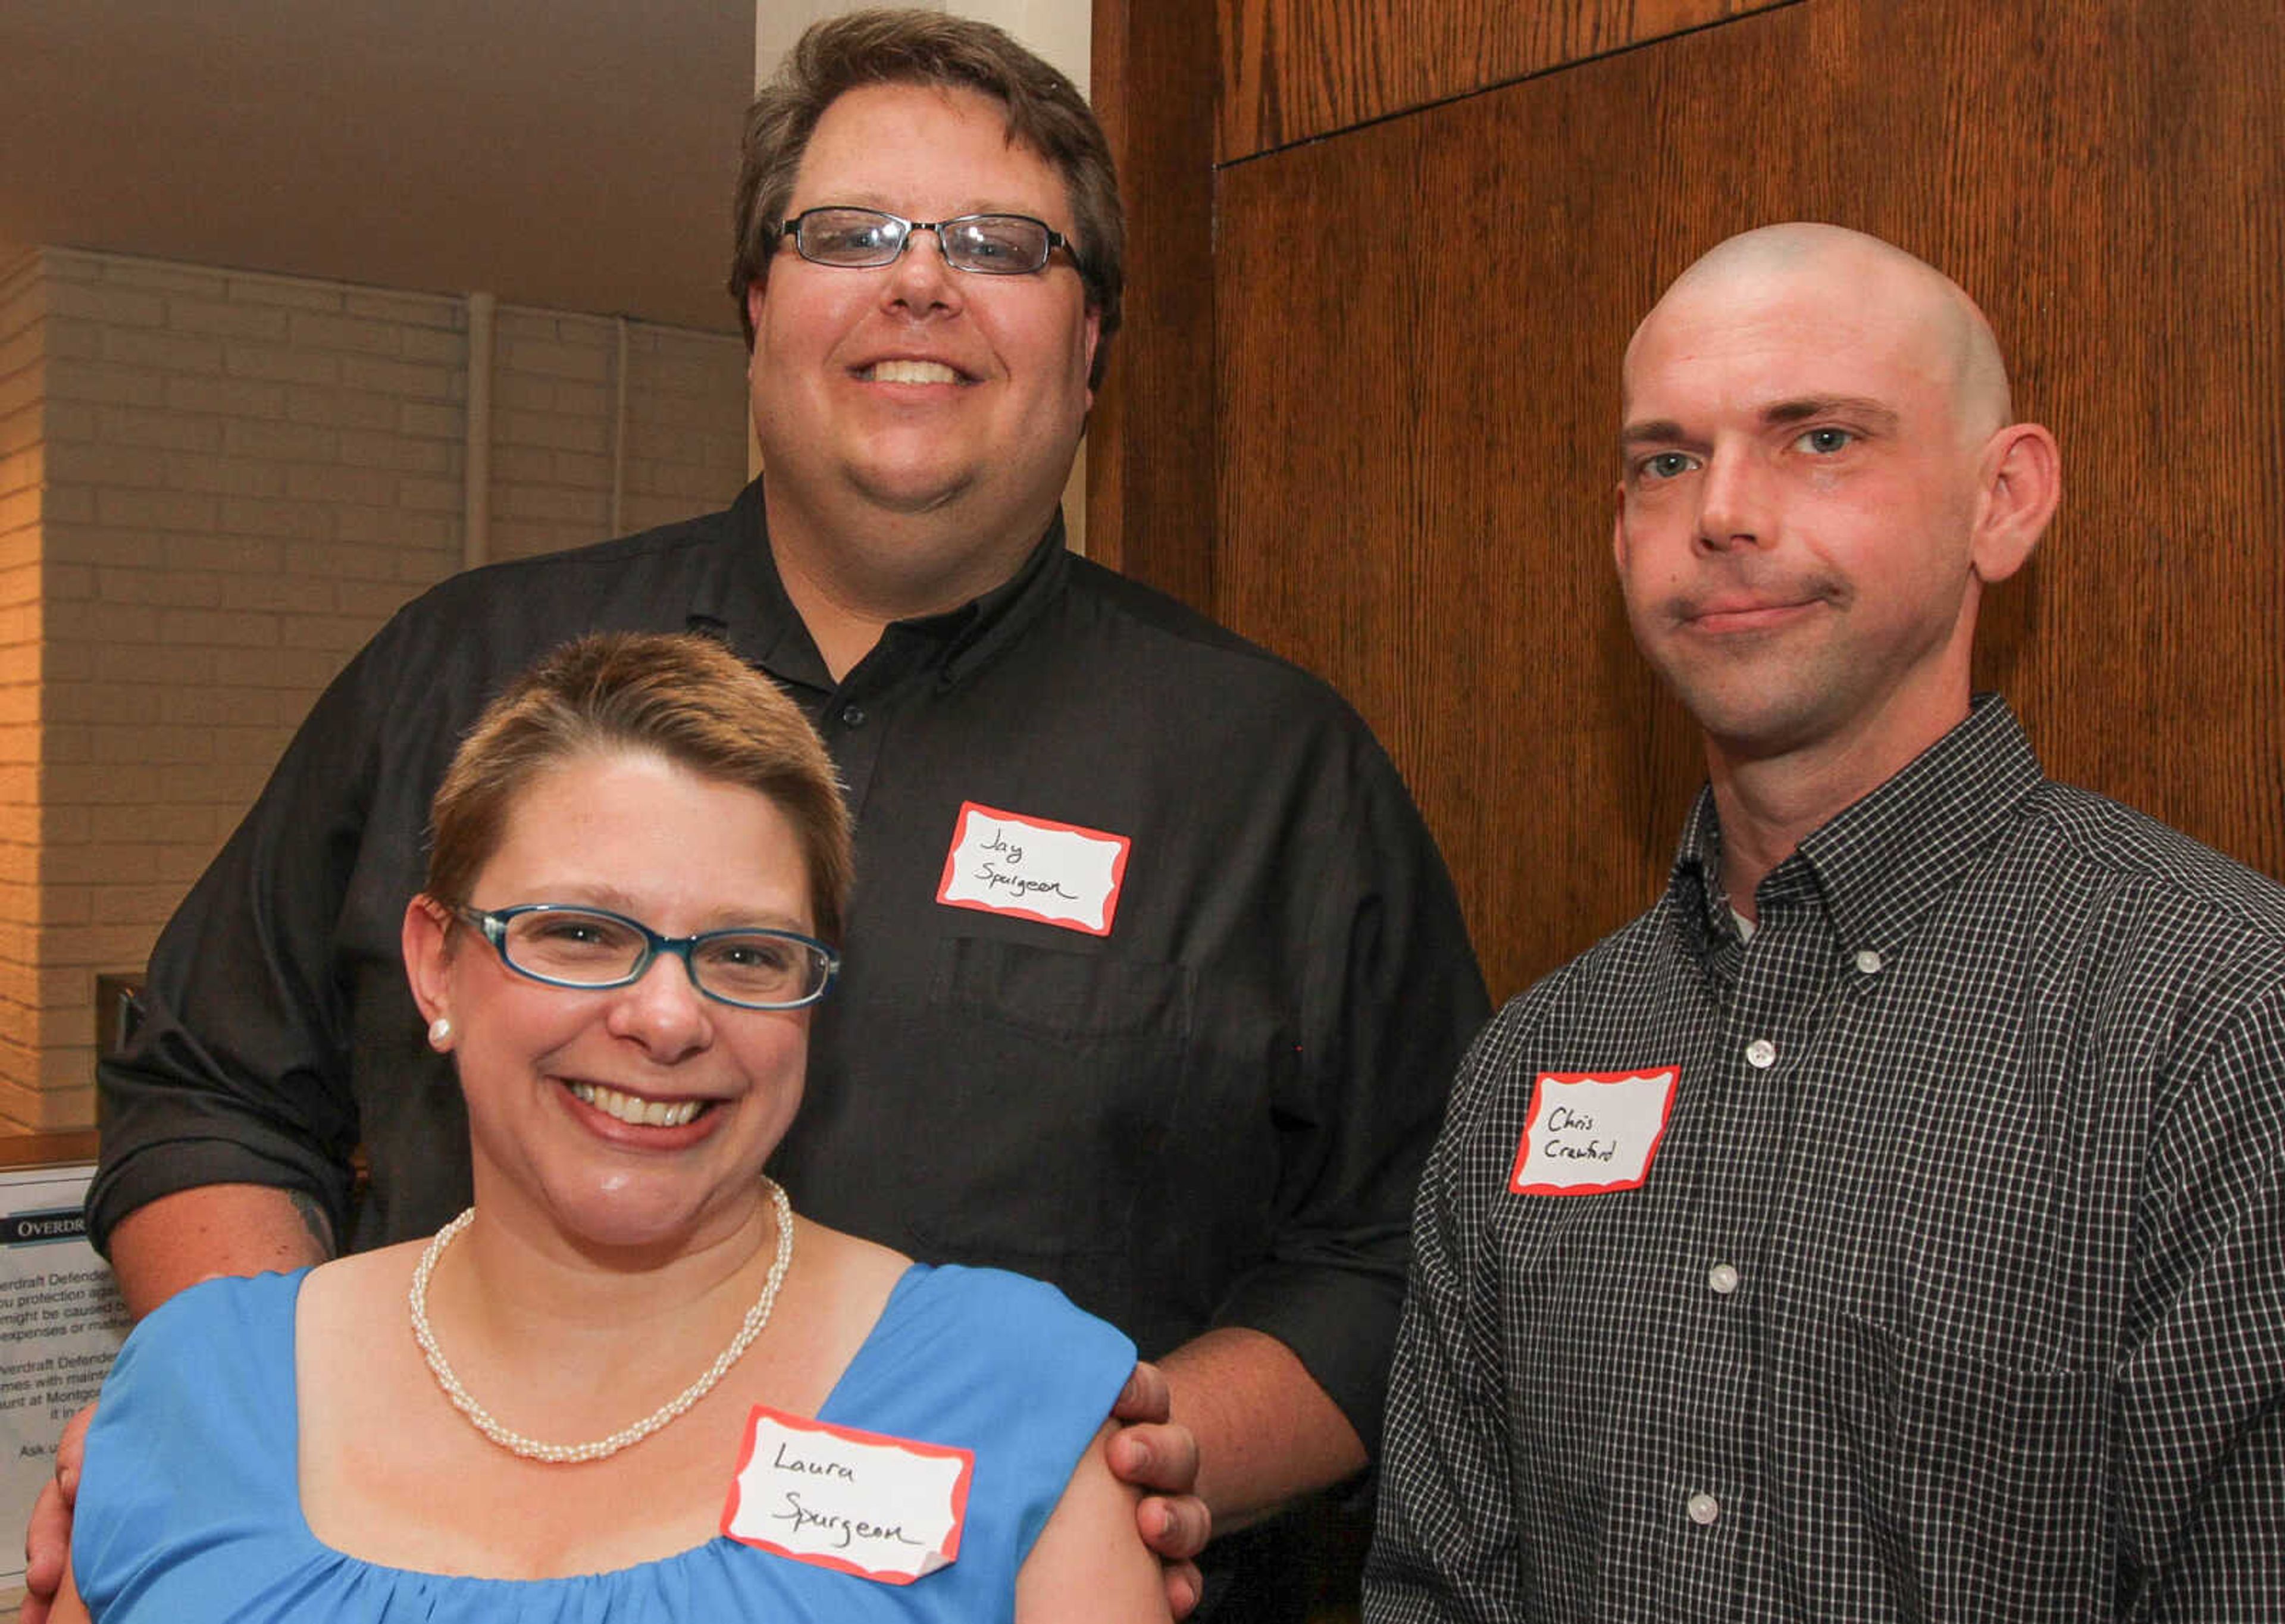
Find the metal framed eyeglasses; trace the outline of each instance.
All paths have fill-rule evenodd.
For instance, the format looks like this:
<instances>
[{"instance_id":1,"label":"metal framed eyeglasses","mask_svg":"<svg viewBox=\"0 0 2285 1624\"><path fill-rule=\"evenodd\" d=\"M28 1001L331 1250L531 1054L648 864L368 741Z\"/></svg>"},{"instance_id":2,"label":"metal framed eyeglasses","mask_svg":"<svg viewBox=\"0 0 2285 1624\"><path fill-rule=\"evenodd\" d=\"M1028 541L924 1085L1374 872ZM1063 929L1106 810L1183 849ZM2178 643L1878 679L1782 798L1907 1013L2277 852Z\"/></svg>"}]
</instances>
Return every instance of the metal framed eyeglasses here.
<instances>
[{"instance_id":1,"label":"metal framed eyeglasses","mask_svg":"<svg viewBox=\"0 0 2285 1624\"><path fill-rule=\"evenodd\" d=\"M813 208L781 223L781 231L805 260L838 268L872 268L893 263L920 231L933 233L946 265L959 271L999 275L1029 274L1043 270L1055 248L1064 248L1078 264L1078 257L1068 239L1036 218L1013 214L978 214L937 222L914 221L871 208L837 206Z\"/></svg>"},{"instance_id":2,"label":"metal framed eyeglasses","mask_svg":"<svg viewBox=\"0 0 2285 1624\"><path fill-rule=\"evenodd\" d=\"M711 1000L746 1009L779 1010L805 1007L825 995L840 965L839 954L823 943L796 932L765 927L732 928L679 938L664 937L634 919L603 909L569 905L529 904L488 911L463 906L450 911L483 935L509 970L544 985L577 990L601 990L628 985L640 980L661 953L679 957L695 990Z\"/></svg>"}]
</instances>

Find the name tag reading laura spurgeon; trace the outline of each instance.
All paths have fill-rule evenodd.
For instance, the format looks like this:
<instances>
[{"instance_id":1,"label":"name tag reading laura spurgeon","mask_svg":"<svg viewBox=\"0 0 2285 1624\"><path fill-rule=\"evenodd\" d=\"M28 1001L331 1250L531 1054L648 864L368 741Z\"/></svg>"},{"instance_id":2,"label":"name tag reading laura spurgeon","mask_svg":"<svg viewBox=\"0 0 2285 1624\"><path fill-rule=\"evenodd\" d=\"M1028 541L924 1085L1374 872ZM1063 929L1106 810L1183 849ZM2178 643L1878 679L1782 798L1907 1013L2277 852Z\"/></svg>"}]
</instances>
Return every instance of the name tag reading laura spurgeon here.
<instances>
[{"instance_id":1,"label":"name tag reading laura spurgeon","mask_svg":"<svg viewBox=\"0 0 2285 1624\"><path fill-rule=\"evenodd\" d=\"M941 904L1017 916L1101 936L1110 934L1131 842L1127 837L1040 819L1017 815L970 802L962 805L937 898Z\"/></svg>"},{"instance_id":2,"label":"name tag reading laura spurgeon","mask_svg":"<svg viewBox=\"0 0 2285 1624\"><path fill-rule=\"evenodd\" d=\"M800 1418L757 1405L750 1415L741 1459L725 1507L720 1531L727 1537L777 1555L887 1584L907 1585L954 1562L958 1555L973 1470L973 1452Z\"/></svg>"},{"instance_id":3,"label":"name tag reading laura spurgeon","mask_svg":"<svg viewBox=\"0 0 2285 1624\"><path fill-rule=\"evenodd\" d=\"M1556 1196L1598 1194L1635 1189L1643 1184L1669 1117L1679 1069L1671 1067L1635 1071L1589 1073L1540 1073L1535 1081L1527 1122L1510 1180L1509 1190L1519 1195Z\"/></svg>"}]
</instances>

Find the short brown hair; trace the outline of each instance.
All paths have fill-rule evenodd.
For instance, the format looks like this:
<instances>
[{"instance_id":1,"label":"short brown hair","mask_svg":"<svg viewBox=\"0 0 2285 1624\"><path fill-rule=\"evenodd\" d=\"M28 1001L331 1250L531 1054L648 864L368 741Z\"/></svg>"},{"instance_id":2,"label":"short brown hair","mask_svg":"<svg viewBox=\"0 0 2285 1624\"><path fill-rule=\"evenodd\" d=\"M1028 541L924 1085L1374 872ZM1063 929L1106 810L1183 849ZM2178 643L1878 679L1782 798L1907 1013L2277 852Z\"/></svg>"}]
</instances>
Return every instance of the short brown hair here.
<instances>
[{"instance_id":1,"label":"short brown hair","mask_svg":"<svg viewBox=\"0 0 2285 1624\"><path fill-rule=\"evenodd\" d=\"M503 839L509 811L520 794L539 773L583 756L632 750L655 753L703 777L752 789L768 798L791 822L806 859L809 901L814 934L830 944L839 944L852 871L850 822L831 760L818 736L789 698L718 642L687 633L611 633L586 636L546 655L485 709L459 748L432 803L427 893L445 905L463 905Z\"/></svg>"},{"instance_id":2,"label":"short brown hair","mask_svg":"<svg viewBox=\"0 0 2285 1624\"><path fill-rule=\"evenodd\" d=\"M800 163L819 121L832 102L848 90L874 84L907 84L978 91L1002 106L1010 138L1041 157L1060 174L1068 194L1077 259L1089 308L1098 316L1098 342L1088 383L1099 385L1122 310L1124 222L1112 159L1101 126L1083 97L1065 75L991 24L936 12L873 10L824 20L806 29L773 78L758 92L747 114L735 201L735 249L729 286L750 349L755 338L746 298L750 286L766 283L769 262L777 251Z\"/></svg>"}]
</instances>

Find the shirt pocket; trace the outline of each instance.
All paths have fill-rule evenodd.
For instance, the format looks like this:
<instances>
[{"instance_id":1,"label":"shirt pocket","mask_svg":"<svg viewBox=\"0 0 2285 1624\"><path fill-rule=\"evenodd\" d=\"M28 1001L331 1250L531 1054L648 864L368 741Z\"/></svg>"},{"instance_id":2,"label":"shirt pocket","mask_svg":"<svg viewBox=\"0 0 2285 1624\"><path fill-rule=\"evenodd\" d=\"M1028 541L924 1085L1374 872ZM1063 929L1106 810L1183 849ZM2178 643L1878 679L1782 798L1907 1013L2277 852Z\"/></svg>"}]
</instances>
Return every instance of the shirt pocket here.
<instances>
[{"instance_id":1,"label":"shirt pocket","mask_svg":"<svg viewBox=\"0 0 2285 1624\"><path fill-rule=\"evenodd\" d=\"M1839 1378L1839 1447L1849 1458L1842 1473L1856 1487L1871 1540L1902 1590L1919 1604L1899 1608L1904 1617L2076 1620L2108 1614L2112 1603L2114 1554L2108 1535L2106 1474L2112 1385L2101 1371L2001 1363L1928 1335L1907 1337L1859 1314L1842 1314L1839 1346L1857 1369Z\"/></svg>"},{"instance_id":2,"label":"shirt pocket","mask_svg":"<svg viewBox=\"0 0 2285 1624\"><path fill-rule=\"evenodd\" d=\"M936 1081L916 1092L911 1130L903 1147L915 1234L934 1259L1041 1269L1057 1260L1120 1257L1130 1250L1139 1203L1166 1148L1188 1070L1193 1001L1190 970L1182 966L982 938L950 937L938 945L923 1018L927 1049L942 1057Z\"/></svg>"}]
</instances>

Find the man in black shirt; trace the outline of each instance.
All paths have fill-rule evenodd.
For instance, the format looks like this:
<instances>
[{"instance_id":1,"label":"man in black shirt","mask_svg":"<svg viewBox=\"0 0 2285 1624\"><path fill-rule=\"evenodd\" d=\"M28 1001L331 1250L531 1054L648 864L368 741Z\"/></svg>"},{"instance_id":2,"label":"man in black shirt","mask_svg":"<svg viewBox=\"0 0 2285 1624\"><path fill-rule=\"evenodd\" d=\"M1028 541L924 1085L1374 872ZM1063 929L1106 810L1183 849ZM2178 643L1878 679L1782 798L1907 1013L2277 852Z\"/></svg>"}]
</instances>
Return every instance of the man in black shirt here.
<instances>
[{"instance_id":1,"label":"man in black shirt","mask_svg":"<svg viewBox=\"0 0 2285 1624\"><path fill-rule=\"evenodd\" d=\"M750 116L734 283L752 341L752 404L766 474L727 512L578 553L502 566L448 581L400 613L326 692L248 819L176 916L153 956L140 1037L102 1076L106 1130L90 1220L137 1313L204 1275L287 1266L434 1230L467 1200L466 1132L452 1077L424 1044L397 960L397 917L419 882L425 803L474 711L542 650L591 628L702 628L719 636L797 694L831 744L857 818L860 875L841 982L819 1014L805 1105L773 1170L813 1215L937 1261L986 1262L1044 1276L1129 1332L1165 1372L1175 1421L1197 1439L1197 1492L1226 1526L1352 1475L1367 1463L1401 1291L1410 1190L1483 993L1448 878L1395 773L1357 718L1321 684L1158 596L1067 554L1056 511L1119 312L1120 216L1102 133L1068 82L993 30L930 12L821 24ZM1186 1507L1146 1503L1142 1518L1160 1549L1181 1554L1196 1532L1156 1526ZM1168 1471L1123 1457L1182 1441L1146 1430L1113 1458L1140 1481ZM349 1157L362 1143L371 1184L352 1201Z\"/></svg>"},{"instance_id":2,"label":"man in black shirt","mask_svg":"<svg viewBox=\"0 0 2285 1624\"><path fill-rule=\"evenodd\" d=\"M1704 729L1709 773L1661 903L1504 1009L1472 1050L1422 1188L1364 1609L1370 1624L1664 1619L2251 1620L2285 1613L2285 889L2124 806L2048 781L2004 702L1969 692L1970 649L1981 594L2022 565L2057 502L2057 451L2046 429L2013 419L1993 335L1957 286L1888 245L1837 228L1792 224L1733 238L1684 272L1627 351L1617 561L1637 640Z\"/></svg>"}]
</instances>

